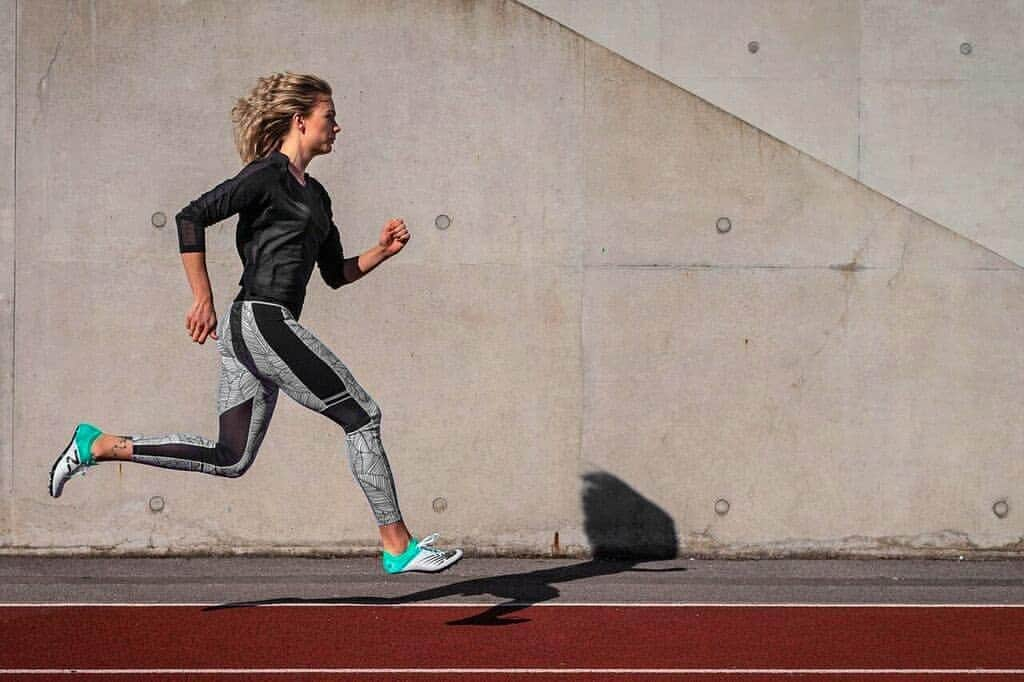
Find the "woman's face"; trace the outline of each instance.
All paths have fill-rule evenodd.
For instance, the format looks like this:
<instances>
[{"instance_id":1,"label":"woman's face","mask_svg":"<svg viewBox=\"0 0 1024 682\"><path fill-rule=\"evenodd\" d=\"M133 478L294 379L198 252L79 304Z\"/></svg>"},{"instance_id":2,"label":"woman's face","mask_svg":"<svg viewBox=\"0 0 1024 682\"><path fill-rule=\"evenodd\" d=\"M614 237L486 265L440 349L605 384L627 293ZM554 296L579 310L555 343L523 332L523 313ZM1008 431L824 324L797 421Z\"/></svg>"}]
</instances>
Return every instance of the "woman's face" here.
<instances>
[{"instance_id":1,"label":"woman's face","mask_svg":"<svg viewBox=\"0 0 1024 682\"><path fill-rule=\"evenodd\" d=\"M331 153L334 140L340 129L335 120L336 114L332 97L322 97L309 115L303 119L306 147L311 151L313 155Z\"/></svg>"}]
</instances>

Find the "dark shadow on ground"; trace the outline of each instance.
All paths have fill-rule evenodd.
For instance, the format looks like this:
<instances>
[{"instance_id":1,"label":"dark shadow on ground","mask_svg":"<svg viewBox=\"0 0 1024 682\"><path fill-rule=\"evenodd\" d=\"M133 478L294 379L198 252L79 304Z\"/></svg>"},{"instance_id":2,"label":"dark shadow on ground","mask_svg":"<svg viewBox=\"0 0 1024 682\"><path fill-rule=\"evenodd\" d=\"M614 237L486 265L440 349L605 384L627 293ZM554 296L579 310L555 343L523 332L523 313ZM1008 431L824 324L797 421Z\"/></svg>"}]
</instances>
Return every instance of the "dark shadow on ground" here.
<instances>
[{"instance_id":1,"label":"dark shadow on ground","mask_svg":"<svg viewBox=\"0 0 1024 682\"><path fill-rule=\"evenodd\" d=\"M530 620L509 615L533 605L555 599L561 594L556 584L631 571L684 571L686 568L640 568L646 562L676 558L679 542L672 519L662 510L615 476L606 472L595 472L584 476L583 499L584 529L593 552L593 560L567 566L462 581L394 597L344 597L315 599L285 598L229 603L208 607L204 610L283 604L341 604L400 605L458 596L490 595L506 600L470 617L449 621L448 625L512 625Z\"/></svg>"}]
</instances>

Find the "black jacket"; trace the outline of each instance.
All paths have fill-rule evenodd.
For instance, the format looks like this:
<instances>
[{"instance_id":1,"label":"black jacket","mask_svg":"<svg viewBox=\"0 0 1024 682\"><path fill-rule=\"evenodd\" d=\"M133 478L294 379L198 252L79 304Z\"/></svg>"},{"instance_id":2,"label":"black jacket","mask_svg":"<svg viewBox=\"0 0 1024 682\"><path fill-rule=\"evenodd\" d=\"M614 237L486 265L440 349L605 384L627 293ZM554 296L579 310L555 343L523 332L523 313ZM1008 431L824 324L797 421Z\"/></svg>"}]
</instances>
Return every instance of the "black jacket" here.
<instances>
[{"instance_id":1,"label":"black jacket","mask_svg":"<svg viewBox=\"0 0 1024 682\"><path fill-rule=\"evenodd\" d=\"M321 184L307 173L304 188L290 171L288 157L278 150L248 164L234 177L226 180L193 201L176 215L180 252L205 252L204 228L238 213L239 217L236 234L236 246L244 268L236 301L253 300L274 302L286 306L297 320L300 315L306 290L314 265L318 266L325 282L334 289L345 284L342 264L344 256L338 229L333 222L330 198Z\"/></svg>"}]
</instances>

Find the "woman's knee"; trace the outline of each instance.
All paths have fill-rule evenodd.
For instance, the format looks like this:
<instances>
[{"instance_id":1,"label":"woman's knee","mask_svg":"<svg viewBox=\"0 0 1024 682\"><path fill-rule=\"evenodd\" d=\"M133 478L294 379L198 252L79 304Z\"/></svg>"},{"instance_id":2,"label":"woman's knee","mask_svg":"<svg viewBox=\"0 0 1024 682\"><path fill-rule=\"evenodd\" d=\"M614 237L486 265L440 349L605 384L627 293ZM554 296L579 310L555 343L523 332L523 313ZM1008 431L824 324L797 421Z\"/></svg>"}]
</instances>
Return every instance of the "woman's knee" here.
<instances>
[{"instance_id":1,"label":"woman's knee","mask_svg":"<svg viewBox=\"0 0 1024 682\"><path fill-rule=\"evenodd\" d=\"M379 406L371 398L361 404L350 397L343 401L326 409L323 413L341 426L348 433L362 429L368 426L379 426L381 419L381 412Z\"/></svg>"},{"instance_id":2,"label":"woman's knee","mask_svg":"<svg viewBox=\"0 0 1024 682\"><path fill-rule=\"evenodd\" d=\"M214 471L217 475L230 478L237 478L242 476L249 468L253 459L252 457L246 457L243 451L233 449L218 442L215 453Z\"/></svg>"}]
</instances>

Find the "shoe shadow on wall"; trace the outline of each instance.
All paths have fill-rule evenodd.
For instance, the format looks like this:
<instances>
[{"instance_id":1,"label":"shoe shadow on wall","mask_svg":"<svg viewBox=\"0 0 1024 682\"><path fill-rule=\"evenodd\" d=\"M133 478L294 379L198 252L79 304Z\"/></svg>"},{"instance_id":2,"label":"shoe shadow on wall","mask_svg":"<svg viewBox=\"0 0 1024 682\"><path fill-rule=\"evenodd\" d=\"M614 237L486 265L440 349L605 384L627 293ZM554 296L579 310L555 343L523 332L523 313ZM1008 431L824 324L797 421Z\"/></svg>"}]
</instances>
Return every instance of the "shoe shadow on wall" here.
<instances>
[{"instance_id":1,"label":"shoe shadow on wall","mask_svg":"<svg viewBox=\"0 0 1024 682\"><path fill-rule=\"evenodd\" d=\"M582 501L585 530L594 559L571 565L460 581L395 597L347 597L316 599L287 598L231 603L208 607L204 610L278 604L317 603L380 605L401 605L454 597L491 595L504 601L470 617L449 621L448 625L510 625L526 622L530 619L511 615L528 607L553 600L560 596L559 584L631 571L667 572L686 571L681 567L659 568L640 567L642 563L677 558L678 540L673 521L664 511L612 474L598 471L584 475Z\"/></svg>"}]
</instances>

